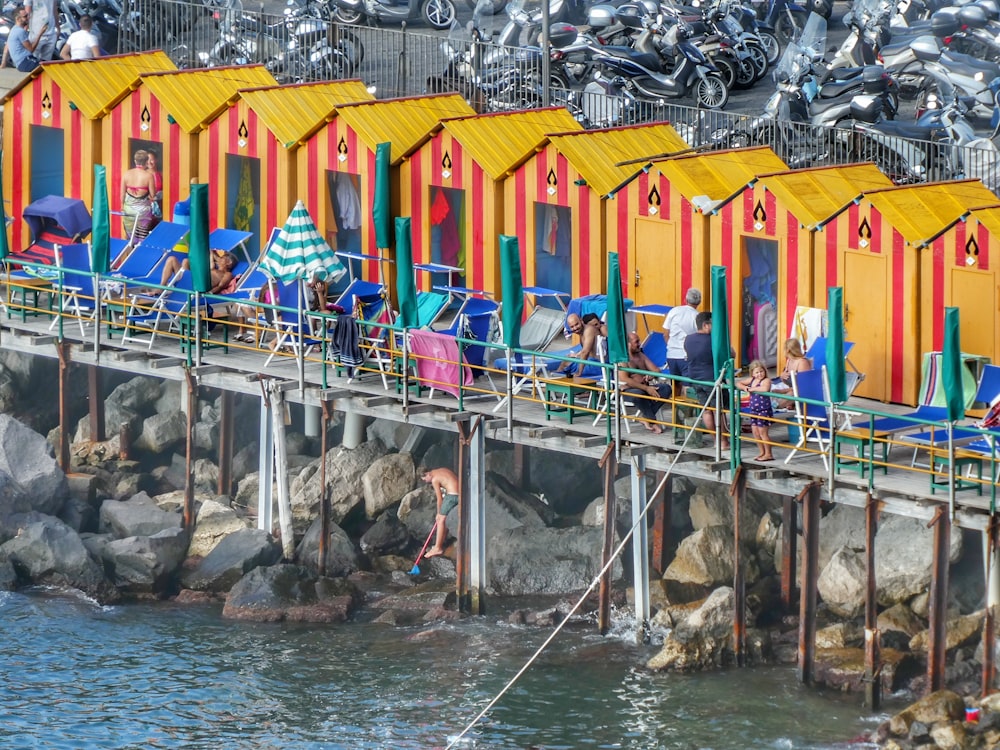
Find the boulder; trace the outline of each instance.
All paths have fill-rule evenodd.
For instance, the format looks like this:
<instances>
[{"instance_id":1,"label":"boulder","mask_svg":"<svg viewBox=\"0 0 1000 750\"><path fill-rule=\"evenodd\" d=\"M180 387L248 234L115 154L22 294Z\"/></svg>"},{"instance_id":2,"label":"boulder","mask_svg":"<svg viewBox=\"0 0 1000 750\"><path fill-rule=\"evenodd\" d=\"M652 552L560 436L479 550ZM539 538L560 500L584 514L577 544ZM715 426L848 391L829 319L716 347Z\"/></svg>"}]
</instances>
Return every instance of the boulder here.
<instances>
[{"instance_id":1,"label":"boulder","mask_svg":"<svg viewBox=\"0 0 1000 750\"><path fill-rule=\"evenodd\" d=\"M207 555L191 570L184 573L182 577L182 585L188 589L221 593L228 592L245 574L257 567L275 565L281 558L281 547L265 530L244 528L230 533L219 541Z\"/></svg>"},{"instance_id":2,"label":"boulder","mask_svg":"<svg viewBox=\"0 0 1000 750\"><path fill-rule=\"evenodd\" d=\"M192 467L192 475L195 492L204 494L215 495L218 488L219 468L212 460L200 458L194 461ZM174 452L171 456L171 464L163 469L159 479L175 489L183 490L187 482L187 473L186 456Z\"/></svg>"},{"instance_id":3,"label":"boulder","mask_svg":"<svg viewBox=\"0 0 1000 750\"><path fill-rule=\"evenodd\" d=\"M117 537L122 539L135 536L151 536L159 532L183 525L180 514L162 510L150 496L143 492L125 501L107 500L102 503L100 511L100 526L102 530L109 530Z\"/></svg>"},{"instance_id":4,"label":"boulder","mask_svg":"<svg viewBox=\"0 0 1000 750\"><path fill-rule=\"evenodd\" d=\"M499 595L518 595L547 593L562 594L581 591L588 586L601 569L602 530L595 528L573 527L564 529L520 527L499 532L490 536L487 545L487 567L490 589ZM616 560L611 569L611 580L619 580L623 574L620 562Z\"/></svg>"},{"instance_id":5,"label":"boulder","mask_svg":"<svg viewBox=\"0 0 1000 750\"><path fill-rule=\"evenodd\" d=\"M552 509L561 515L574 515L582 513L592 498L602 494L602 476L596 460L584 456L562 453L553 453L541 450L534 450L529 453L532 467L531 476L531 489L539 494Z\"/></svg>"},{"instance_id":6,"label":"boulder","mask_svg":"<svg viewBox=\"0 0 1000 750\"><path fill-rule=\"evenodd\" d=\"M404 552L410 543L410 535L406 526L400 521L392 510L387 510L380 515L376 521L362 536L360 540L361 551L370 557Z\"/></svg>"},{"instance_id":7,"label":"boulder","mask_svg":"<svg viewBox=\"0 0 1000 750\"><path fill-rule=\"evenodd\" d=\"M331 506L331 520L338 525L365 501L362 477L377 459L386 454L386 447L379 441L365 442L354 449L336 447L329 450L326 457L327 483ZM297 528L304 528L318 516L320 497L320 461L316 460L299 471L290 484L293 519ZM241 481L240 495L243 490Z\"/></svg>"},{"instance_id":8,"label":"boulder","mask_svg":"<svg viewBox=\"0 0 1000 750\"><path fill-rule=\"evenodd\" d=\"M850 619L864 612L867 587L866 580L866 564L863 552L859 552L845 547L837 551L820 573L817 583L818 592L823 601L835 614Z\"/></svg>"},{"instance_id":9,"label":"boulder","mask_svg":"<svg viewBox=\"0 0 1000 750\"><path fill-rule=\"evenodd\" d=\"M103 549L105 568L113 583L125 594L136 596L159 596L171 593L175 586L178 571L187 554L189 536L179 526L145 537L132 537L110 541Z\"/></svg>"},{"instance_id":10,"label":"boulder","mask_svg":"<svg viewBox=\"0 0 1000 750\"><path fill-rule=\"evenodd\" d=\"M191 556L205 557L228 535L251 528L248 520L238 515L231 507L216 500L205 500L201 505L198 511L188 553Z\"/></svg>"},{"instance_id":11,"label":"boulder","mask_svg":"<svg viewBox=\"0 0 1000 750\"><path fill-rule=\"evenodd\" d=\"M21 583L76 588L103 604L114 603L120 599L119 591L105 578L103 567L90 554L77 533L56 518L47 517L43 520L31 522L24 526L16 536L0 546L0 557L5 558L12 564Z\"/></svg>"},{"instance_id":12,"label":"boulder","mask_svg":"<svg viewBox=\"0 0 1000 750\"><path fill-rule=\"evenodd\" d=\"M671 601L680 602L701 599L717 586L731 584L734 576L734 539L731 527L717 526L707 526L683 539L663 576ZM760 577L754 558L744 549L746 584L751 585Z\"/></svg>"},{"instance_id":13,"label":"boulder","mask_svg":"<svg viewBox=\"0 0 1000 750\"><path fill-rule=\"evenodd\" d=\"M53 456L51 447L43 437L7 414L0 414L0 517L34 510L47 515L58 515L68 496L68 486L66 477Z\"/></svg>"},{"instance_id":14,"label":"boulder","mask_svg":"<svg viewBox=\"0 0 1000 750\"><path fill-rule=\"evenodd\" d=\"M696 485L689 501L689 514L694 530L715 526L733 528L733 499L727 486L723 484L704 482ZM756 491L748 491L741 512L741 535L743 539L755 539L761 519L777 502L775 498Z\"/></svg>"},{"instance_id":15,"label":"boulder","mask_svg":"<svg viewBox=\"0 0 1000 750\"><path fill-rule=\"evenodd\" d=\"M627 531L632 525L632 485L630 476L625 476L616 480L614 484L617 529L622 532ZM593 500L584 511L581 520L581 524L589 526L603 526L605 501L603 495ZM647 472L646 482L647 501L656 487L655 476L654 472Z\"/></svg>"},{"instance_id":16,"label":"boulder","mask_svg":"<svg viewBox=\"0 0 1000 750\"><path fill-rule=\"evenodd\" d=\"M840 691L849 692L861 692L865 690L866 684L865 655L863 647L834 647L826 648L818 647L815 652L814 681L819 685L824 685ZM879 675L883 692L889 694L901 688L904 675L913 673L914 668L912 656L883 646L880 650L881 669Z\"/></svg>"},{"instance_id":17,"label":"boulder","mask_svg":"<svg viewBox=\"0 0 1000 750\"><path fill-rule=\"evenodd\" d=\"M155 455L167 452L186 439L187 427L187 418L180 410L174 410L166 413L157 413L144 420L141 433L133 444L136 449Z\"/></svg>"},{"instance_id":18,"label":"boulder","mask_svg":"<svg viewBox=\"0 0 1000 750\"><path fill-rule=\"evenodd\" d=\"M360 564L358 554L353 542L345 531L335 524L331 523L327 547L327 560L326 569L323 574L330 577L346 576L360 569ZM296 561L314 571L319 572L318 561L320 530L320 520L317 518L304 535L296 551Z\"/></svg>"},{"instance_id":19,"label":"boulder","mask_svg":"<svg viewBox=\"0 0 1000 750\"><path fill-rule=\"evenodd\" d=\"M223 618L260 622L274 622L285 621L334 623L345 621L364 598L357 587L347 580L320 577L303 567L289 564L270 567L256 567L233 586L228 595L223 610Z\"/></svg>"},{"instance_id":20,"label":"boulder","mask_svg":"<svg viewBox=\"0 0 1000 750\"><path fill-rule=\"evenodd\" d=\"M933 539L935 531L922 520L896 515L889 515L880 522L875 541L876 580L879 604L884 607L906 602L917 594L928 591L930 585L934 546ZM962 552L962 531L955 525L952 529L949 545L949 562L956 563Z\"/></svg>"},{"instance_id":21,"label":"boulder","mask_svg":"<svg viewBox=\"0 0 1000 750\"><path fill-rule=\"evenodd\" d=\"M377 460L362 474L362 485L364 494L366 515L370 520L375 518L384 511L399 503L403 496L413 488L415 481L415 469L412 457L406 453L387 454Z\"/></svg>"},{"instance_id":22,"label":"boulder","mask_svg":"<svg viewBox=\"0 0 1000 750\"><path fill-rule=\"evenodd\" d=\"M15 590L17 583L17 575L10 561L4 558L0 558L0 591L11 591Z\"/></svg>"}]
</instances>

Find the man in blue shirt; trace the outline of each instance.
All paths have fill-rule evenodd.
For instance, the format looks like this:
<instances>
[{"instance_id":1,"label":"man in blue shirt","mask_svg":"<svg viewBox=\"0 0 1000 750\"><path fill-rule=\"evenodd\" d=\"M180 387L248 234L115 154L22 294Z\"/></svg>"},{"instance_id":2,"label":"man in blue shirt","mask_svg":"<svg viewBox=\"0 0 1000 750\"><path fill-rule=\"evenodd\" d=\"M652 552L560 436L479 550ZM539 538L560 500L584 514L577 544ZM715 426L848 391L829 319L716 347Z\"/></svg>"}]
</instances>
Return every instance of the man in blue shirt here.
<instances>
[{"instance_id":1,"label":"man in blue shirt","mask_svg":"<svg viewBox=\"0 0 1000 750\"><path fill-rule=\"evenodd\" d=\"M13 65L21 72L30 72L39 65L39 60L34 53L47 26L43 27L42 33L32 42L28 35L29 13L25 8L19 8L15 15L15 24L9 35L4 54L4 65L8 54Z\"/></svg>"},{"instance_id":2,"label":"man in blue shirt","mask_svg":"<svg viewBox=\"0 0 1000 750\"><path fill-rule=\"evenodd\" d=\"M688 378L713 383L715 379L714 359L712 344L712 315L710 311L698 313L696 320L697 332L685 336L684 345L687 358ZM713 388L703 385L697 385L693 387L701 403L709 404ZM713 408L707 408L703 416L704 426L707 431L715 433L715 420ZM724 450L729 448L729 443L724 433L719 446ZM725 431L725 420L723 420L723 434Z\"/></svg>"}]
</instances>

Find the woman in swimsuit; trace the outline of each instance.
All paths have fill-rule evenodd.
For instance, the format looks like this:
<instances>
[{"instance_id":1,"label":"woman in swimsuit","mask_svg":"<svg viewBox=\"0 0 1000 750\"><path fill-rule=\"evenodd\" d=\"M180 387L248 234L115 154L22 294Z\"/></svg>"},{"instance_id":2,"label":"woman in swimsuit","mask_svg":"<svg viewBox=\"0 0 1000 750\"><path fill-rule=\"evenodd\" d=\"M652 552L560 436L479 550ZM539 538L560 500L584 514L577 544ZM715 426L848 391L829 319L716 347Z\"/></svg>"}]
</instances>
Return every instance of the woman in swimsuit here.
<instances>
[{"instance_id":1,"label":"woman in swimsuit","mask_svg":"<svg viewBox=\"0 0 1000 750\"><path fill-rule=\"evenodd\" d=\"M139 149L133 156L134 166L122 174L120 195L121 194L123 218L123 228L128 240L144 238L156 223L152 214L152 199L156 192L153 175L146 170L149 152Z\"/></svg>"}]
</instances>

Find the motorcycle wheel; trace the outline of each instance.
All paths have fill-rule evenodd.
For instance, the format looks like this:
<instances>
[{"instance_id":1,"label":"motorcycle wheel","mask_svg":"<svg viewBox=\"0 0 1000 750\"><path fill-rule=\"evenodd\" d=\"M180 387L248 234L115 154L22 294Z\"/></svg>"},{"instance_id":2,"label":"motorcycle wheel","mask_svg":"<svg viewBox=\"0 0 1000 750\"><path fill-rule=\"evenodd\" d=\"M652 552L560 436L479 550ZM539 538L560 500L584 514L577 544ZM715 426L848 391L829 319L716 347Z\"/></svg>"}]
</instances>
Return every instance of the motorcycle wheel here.
<instances>
[{"instance_id":1,"label":"motorcycle wheel","mask_svg":"<svg viewBox=\"0 0 1000 750\"><path fill-rule=\"evenodd\" d=\"M775 24L775 34L782 46L786 45L791 41L795 39L800 31L799 26L786 14L779 16Z\"/></svg>"},{"instance_id":2,"label":"motorcycle wheel","mask_svg":"<svg viewBox=\"0 0 1000 750\"><path fill-rule=\"evenodd\" d=\"M421 7L421 14L424 20L433 28L437 30L443 30L451 28L456 21L457 11L455 6L453 0L426 0Z\"/></svg>"},{"instance_id":3,"label":"motorcycle wheel","mask_svg":"<svg viewBox=\"0 0 1000 750\"><path fill-rule=\"evenodd\" d=\"M693 83L692 92L698 107L709 109L723 109L729 101L729 91L721 76L716 73L709 73L704 79L699 78Z\"/></svg>"},{"instance_id":4,"label":"motorcycle wheel","mask_svg":"<svg viewBox=\"0 0 1000 750\"><path fill-rule=\"evenodd\" d=\"M345 30L340 30L337 45L337 49L343 58L342 63L345 67L345 73L349 75L353 73L363 62L365 54L365 49L363 44L359 38L352 32Z\"/></svg>"},{"instance_id":5,"label":"motorcycle wheel","mask_svg":"<svg viewBox=\"0 0 1000 750\"><path fill-rule=\"evenodd\" d=\"M727 88L731 89L736 85L737 75L737 66L735 62L726 56L719 55L712 58L711 62L717 69Z\"/></svg>"},{"instance_id":6,"label":"motorcycle wheel","mask_svg":"<svg viewBox=\"0 0 1000 750\"><path fill-rule=\"evenodd\" d=\"M744 89L750 88L758 79L755 67L749 58L737 60L736 67L736 71L735 88Z\"/></svg>"},{"instance_id":7,"label":"motorcycle wheel","mask_svg":"<svg viewBox=\"0 0 1000 750\"><path fill-rule=\"evenodd\" d=\"M363 13L346 9L338 6L333 8L332 15L336 22L351 25L356 25L360 24L364 17Z\"/></svg>"},{"instance_id":8,"label":"motorcycle wheel","mask_svg":"<svg viewBox=\"0 0 1000 750\"><path fill-rule=\"evenodd\" d=\"M811 12L816 13L829 20L833 12L833 0L810 0L806 4L807 10Z\"/></svg>"},{"instance_id":9,"label":"motorcycle wheel","mask_svg":"<svg viewBox=\"0 0 1000 750\"><path fill-rule=\"evenodd\" d=\"M754 43L747 43L746 47L750 55L749 60L752 64L755 70L755 82L761 80L766 74L770 65L766 52L762 46Z\"/></svg>"},{"instance_id":10,"label":"motorcycle wheel","mask_svg":"<svg viewBox=\"0 0 1000 750\"><path fill-rule=\"evenodd\" d=\"M774 65L779 60L782 52L782 47L777 37L769 31L760 30L757 32L766 54L768 65Z\"/></svg>"}]
</instances>

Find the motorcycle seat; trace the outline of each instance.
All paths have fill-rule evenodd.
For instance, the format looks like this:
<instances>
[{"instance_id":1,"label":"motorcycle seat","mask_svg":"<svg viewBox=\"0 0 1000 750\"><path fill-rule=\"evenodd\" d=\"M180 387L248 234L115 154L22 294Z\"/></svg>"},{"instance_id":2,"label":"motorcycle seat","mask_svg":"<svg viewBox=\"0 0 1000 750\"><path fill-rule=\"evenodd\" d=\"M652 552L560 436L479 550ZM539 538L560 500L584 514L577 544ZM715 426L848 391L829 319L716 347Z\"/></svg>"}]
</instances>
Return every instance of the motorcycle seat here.
<instances>
[{"instance_id":1,"label":"motorcycle seat","mask_svg":"<svg viewBox=\"0 0 1000 750\"><path fill-rule=\"evenodd\" d=\"M947 65L948 69L959 75L975 76L976 73L983 72L985 83L1000 75L1000 65L990 61L977 58L969 55L948 51L942 55L942 61Z\"/></svg>"},{"instance_id":2,"label":"motorcycle seat","mask_svg":"<svg viewBox=\"0 0 1000 750\"><path fill-rule=\"evenodd\" d=\"M283 19L273 24L267 24L255 18L241 16L235 23L236 28L249 32L273 36L283 36L287 35L287 28Z\"/></svg>"},{"instance_id":3,"label":"motorcycle seat","mask_svg":"<svg viewBox=\"0 0 1000 750\"><path fill-rule=\"evenodd\" d=\"M638 52L632 48L619 46L606 46L601 50L611 56L629 60L642 67L650 71L658 72L662 70L663 62L659 55L655 53L643 52Z\"/></svg>"},{"instance_id":4,"label":"motorcycle seat","mask_svg":"<svg viewBox=\"0 0 1000 750\"><path fill-rule=\"evenodd\" d=\"M843 67L831 69L828 74L829 81L845 81L860 76L864 69L864 66L857 66L853 67Z\"/></svg>"},{"instance_id":5,"label":"motorcycle seat","mask_svg":"<svg viewBox=\"0 0 1000 750\"><path fill-rule=\"evenodd\" d=\"M936 125L922 125L894 120L883 120L869 126L880 132L885 134L920 140L933 140L936 132L941 129Z\"/></svg>"},{"instance_id":6,"label":"motorcycle seat","mask_svg":"<svg viewBox=\"0 0 1000 750\"><path fill-rule=\"evenodd\" d=\"M894 57L909 49L912 39L908 38L901 41L895 41L880 48L879 53L885 58L889 58Z\"/></svg>"},{"instance_id":7,"label":"motorcycle seat","mask_svg":"<svg viewBox=\"0 0 1000 750\"><path fill-rule=\"evenodd\" d=\"M849 105L850 100L845 97L837 98L818 98L813 100L809 105L810 116L814 116L827 110Z\"/></svg>"},{"instance_id":8,"label":"motorcycle seat","mask_svg":"<svg viewBox=\"0 0 1000 750\"><path fill-rule=\"evenodd\" d=\"M819 98L824 99L830 99L843 96L846 92L856 89L860 90L862 82L860 76L852 79L831 80L823 84L819 90Z\"/></svg>"}]
</instances>

